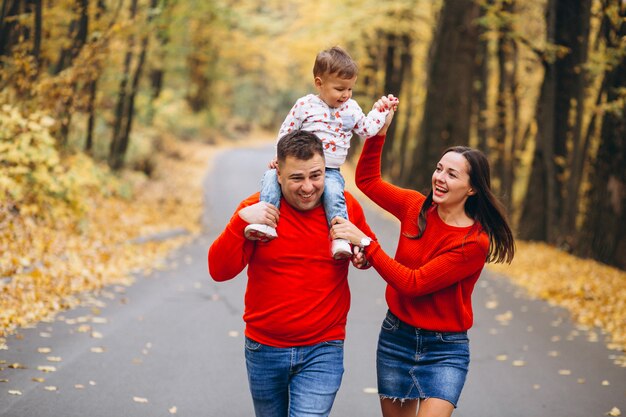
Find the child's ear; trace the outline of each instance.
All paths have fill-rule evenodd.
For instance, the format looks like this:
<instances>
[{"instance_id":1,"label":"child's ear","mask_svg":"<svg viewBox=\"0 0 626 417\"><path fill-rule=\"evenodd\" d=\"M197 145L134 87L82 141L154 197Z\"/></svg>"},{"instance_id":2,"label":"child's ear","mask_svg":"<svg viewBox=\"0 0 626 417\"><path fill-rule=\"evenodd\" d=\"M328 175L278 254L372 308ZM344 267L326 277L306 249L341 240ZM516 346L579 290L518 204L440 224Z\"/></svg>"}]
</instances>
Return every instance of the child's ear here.
<instances>
[{"instance_id":1,"label":"child's ear","mask_svg":"<svg viewBox=\"0 0 626 417\"><path fill-rule=\"evenodd\" d=\"M315 77L314 82L314 83L317 88L321 88L321 87L323 83L322 79L319 77Z\"/></svg>"}]
</instances>

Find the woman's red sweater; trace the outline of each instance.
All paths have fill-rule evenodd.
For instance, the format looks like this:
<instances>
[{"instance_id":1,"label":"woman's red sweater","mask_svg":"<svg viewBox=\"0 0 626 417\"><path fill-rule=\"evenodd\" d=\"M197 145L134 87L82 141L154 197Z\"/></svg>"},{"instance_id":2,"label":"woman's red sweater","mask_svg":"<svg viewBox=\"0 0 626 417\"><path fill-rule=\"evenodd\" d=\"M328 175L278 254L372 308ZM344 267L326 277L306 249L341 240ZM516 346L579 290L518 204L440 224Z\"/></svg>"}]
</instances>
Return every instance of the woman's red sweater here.
<instances>
[{"instance_id":1,"label":"woman's red sweater","mask_svg":"<svg viewBox=\"0 0 626 417\"><path fill-rule=\"evenodd\" d=\"M489 247L489 238L478 223L468 227L454 227L443 222L434 208L427 214L427 228L420 239L406 237L418 234L417 219L426 196L416 191L400 188L382 180L380 162L385 136L376 136L366 140L356 171L356 185L373 201L400 220L401 230L396 253L394 258L389 257L377 242L373 242L366 250L366 257L387 283L386 298L389 309L403 321L415 327L440 331L465 331L473 325L473 314L471 300L472 291L485 263Z\"/></svg>"}]
</instances>

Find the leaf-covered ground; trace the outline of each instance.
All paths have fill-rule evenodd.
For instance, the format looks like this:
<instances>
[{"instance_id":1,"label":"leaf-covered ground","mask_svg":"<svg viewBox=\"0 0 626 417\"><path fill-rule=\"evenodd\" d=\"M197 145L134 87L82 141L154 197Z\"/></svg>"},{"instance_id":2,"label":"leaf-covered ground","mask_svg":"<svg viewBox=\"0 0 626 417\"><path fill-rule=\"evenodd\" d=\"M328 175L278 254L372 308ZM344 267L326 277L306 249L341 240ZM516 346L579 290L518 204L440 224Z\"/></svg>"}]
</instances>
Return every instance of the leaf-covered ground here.
<instances>
[{"instance_id":1,"label":"leaf-covered ground","mask_svg":"<svg viewBox=\"0 0 626 417\"><path fill-rule=\"evenodd\" d=\"M89 206L79 221L63 216L54 218L23 215L4 205L0 205L0 308L0 337L12 333L19 327L30 325L80 303L82 293L97 291L107 285L133 283L132 272L147 273L162 266L166 254L200 232L202 207L202 182L213 147L200 144L163 140L160 152L156 158L157 168L151 180L140 174L126 174L124 179L131 187L127 197L93 192L82 201ZM169 231L177 231L176 236L168 239L151 239Z\"/></svg>"},{"instance_id":2,"label":"leaf-covered ground","mask_svg":"<svg viewBox=\"0 0 626 417\"><path fill-rule=\"evenodd\" d=\"M157 168L151 181L142 176L126 177L132 187L132 198L96 195L89 200L89 210L79 224L64 221L46 222L31 217L17 215L8 208L2 206L0 235L0 337L14 332L18 327L30 325L80 303L82 294L97 292L105 286L113 284L132 284L132 272L148 272L161 267L168 252L186 242L201 230L202 196L202 181L216 147L200 143L164 140L157 158ZM616 362L619 366L626 366L623 353L626 349L626 272L605 266L593 261L580 259L540 243L517 242L517 252L512 265L489 265L491 270L504 274L531 295L568 309L576 322L583 328L598 328L605 333L605 341L610 348L623 352ZM182 229L188 231L184 235L166 239L149 239L159 233ZM346 183L355 184L350 177Z\"/></svg>"},{"instance_id":3,"label":"leaf-covered ground","mask_svg":"<svg viewBox=\"0 0 626 417\"><path fill-rule=\"evenodd\" d=\"M597 341L595 329L599 329L605 335L599 340L606 342L607 346L622 353L615 363L626 368L626 303L626 272L602 264L591 260L578 258L543 243L518 241L514 260L511 265L493 264L488 266L490 270L504 274L516 284L526 289L529 295L546 300L551 304L565 308L571 313L572 318L581 328L589 330L590 340Z\"/></svg>"}]
</instances>

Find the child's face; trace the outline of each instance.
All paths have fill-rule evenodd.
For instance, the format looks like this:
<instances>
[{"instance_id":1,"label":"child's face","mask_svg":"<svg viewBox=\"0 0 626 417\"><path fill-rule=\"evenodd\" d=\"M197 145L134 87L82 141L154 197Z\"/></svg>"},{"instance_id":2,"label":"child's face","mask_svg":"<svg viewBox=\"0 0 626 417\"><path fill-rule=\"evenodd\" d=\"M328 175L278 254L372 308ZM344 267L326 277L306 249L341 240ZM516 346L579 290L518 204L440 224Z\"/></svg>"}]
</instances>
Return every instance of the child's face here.
<instances>
[{"instance_id":1,"label":"child's face","mask_svg":"<svg viewBox=\"0 0 626 417\"><path fill-rule=\"evenodd\" d=\"M341 107L344 103L352 97L352 91L357 79L356 76L350 79L339 78L336 74L328 74L321 77L316 77L314 81L320 97L327 105L333 108Z\"/></svg>"}]
</instances>

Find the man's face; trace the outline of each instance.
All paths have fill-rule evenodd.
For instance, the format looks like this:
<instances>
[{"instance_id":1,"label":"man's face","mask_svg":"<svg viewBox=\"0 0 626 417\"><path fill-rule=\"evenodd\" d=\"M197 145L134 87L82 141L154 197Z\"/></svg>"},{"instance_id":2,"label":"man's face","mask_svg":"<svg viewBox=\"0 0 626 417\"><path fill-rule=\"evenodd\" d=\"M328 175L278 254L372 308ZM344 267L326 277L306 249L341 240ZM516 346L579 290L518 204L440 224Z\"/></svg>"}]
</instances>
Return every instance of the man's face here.
<instances>
[{"instance_id":1,"label":"man's face","mask_svg":"<svg viewBox=\"0 0 626 417\"><path fill-rule=\"evenodd\" d=\"M322 155L316 154L310 160L301 160L289 155L284 162L280 162L277 170L278 180L281 186L283 196L290 205L298 210L303 211L310 210L320 205L324 187L325 160Z\"/></svg>"}]
</instances>

